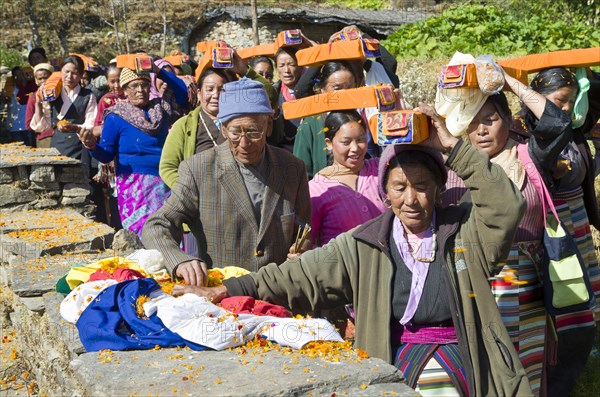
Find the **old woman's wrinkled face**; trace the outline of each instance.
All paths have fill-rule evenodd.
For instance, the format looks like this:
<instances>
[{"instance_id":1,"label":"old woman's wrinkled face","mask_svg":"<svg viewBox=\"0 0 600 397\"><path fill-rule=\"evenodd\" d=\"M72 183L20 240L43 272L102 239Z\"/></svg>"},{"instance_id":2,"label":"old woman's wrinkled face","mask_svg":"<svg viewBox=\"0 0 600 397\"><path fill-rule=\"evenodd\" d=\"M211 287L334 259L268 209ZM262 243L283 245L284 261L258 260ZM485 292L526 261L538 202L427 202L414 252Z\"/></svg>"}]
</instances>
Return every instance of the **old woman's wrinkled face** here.
<instances>
[{"instance_id":1,"label":"old woman's wrinkled face","mask_svg":"<svg viewBox=\"0 0 600 397\"><path fill-rule=\"evenodd\" d=\"M405 164L394 168L390 170L385 187L388 199L391 203L391 208L402 223L407 233L412 234L420 233L426 230L430 227L432 221L435 204L438 200L440 196L441 188L429 169L423 165L419 164Z\"/></svg>"},{"instance_id":2,"label":"old woman's wrinkled face","mask_svg":"<svg viewBox=\"0 0 600 397\"><path fill-rule=\"evenodd\" d=\"M125 85L124 90L125 95L131 104L137 107L143 107L147 105L149 101L150 89L151 84L149 80L145 79L137 79L130 82Z\"/></svg>"}]
</instances>

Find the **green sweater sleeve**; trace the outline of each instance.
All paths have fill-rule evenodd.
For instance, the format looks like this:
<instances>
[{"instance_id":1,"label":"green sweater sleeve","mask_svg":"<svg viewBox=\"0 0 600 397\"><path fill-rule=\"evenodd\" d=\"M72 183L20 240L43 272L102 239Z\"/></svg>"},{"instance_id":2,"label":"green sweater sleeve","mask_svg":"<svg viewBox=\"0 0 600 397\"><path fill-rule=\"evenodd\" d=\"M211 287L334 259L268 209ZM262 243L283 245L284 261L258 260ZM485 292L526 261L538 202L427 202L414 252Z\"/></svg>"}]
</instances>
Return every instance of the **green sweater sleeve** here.
<instances>
[{"instance_id":1,"label":"green sweater sleeve","mask_svg":"<svg viewBox=\"0 0 600 397\"><path fill-rule=\"evenodd\" d=\"M186 117L180 119L173 125L171 130L167 136L162 152L159 167L159 174L165 183L172 190L178 178L178 169L179 165L184 159L184 149L186 133L185 129L186 123Z\"/></svg>"},{"instance_id":2,"label":"green sweater sleeve","mask_svg":"<svg viewBox=\"0 0 600 397\"><path fill-rule=\"evenodd\" d=\"M509 179L503 169L499 166L490 162L488 156L471 145L461 140L453 150L447 162L450 167L463 180L471 195L471 203L460 204L467 206L472 206L469 224L463 226L471 230L466 235L483 248L483 252L490 274L495 273L500 262L507 256L515 235L517 228L526 208L526 203L520 191ZM466 245L470 241L465 241Z\"/></svg>"},{"instance_id":3,"label":"green sweater sleeve","mask_svg":"<svg viewBox=\"0 0 600 397\"><path fill-rule=\"evenodd\" d=\"M306 172L308 175L308 179L312 179L315 173L313 169L312 152L312 136L313 132L310 123L310 118L305 118L298 127L298 131L294 140L294 155L304 162L306 166Z\"/></svg>"},{"instance_id":4,"label":"green sweater sleeve","mask_svg":"<svg viewBox=\"0 0 600 397\"><path fill-rule=\"evenodd\" d=\"M287 261L280 265L272 263L262 268L257 272L237 279L223 280L230 296L248 295L287 307L294 312L306 312L321 309L333 308L351 302L353 296L351 279L357 268L357 258L350 253L356 251L356 241L352 237L350 232L346 232L322 247L303 253L300 258Z\"/></svg>"}]
</instances>

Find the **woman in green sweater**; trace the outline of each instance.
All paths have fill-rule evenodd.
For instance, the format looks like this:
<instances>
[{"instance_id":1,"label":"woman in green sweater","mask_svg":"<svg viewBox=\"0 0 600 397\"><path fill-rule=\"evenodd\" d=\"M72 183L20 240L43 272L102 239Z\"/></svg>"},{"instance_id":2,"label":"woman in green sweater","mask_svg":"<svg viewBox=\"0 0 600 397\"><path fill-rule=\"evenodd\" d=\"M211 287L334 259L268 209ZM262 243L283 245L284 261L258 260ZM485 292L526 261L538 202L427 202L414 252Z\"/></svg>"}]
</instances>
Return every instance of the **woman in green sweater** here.
<instances>
[{"instance_id":1,"label":"woman in green sweater","mask_svg":"<svg viewBox=\"0 0 600 397\"><path fill-rule=\"evenodd\" d=\"M173 294L194 293L217 302L228 296L246 295L283 305L295 312L307 312L352 303L355 309L356 331L355 346L402 369L408 384L423 394L435 391L448 395L498 396L532 395L529 382L502 320L487 280L499 270L508 252L525 206L522 195L497 165L490 163L488 157L467 143L450 135L437 114L431 114L438 131L423 145L397 145L388 147L382 155L379 168L380 193L390 209L380 216L337 237L324 246L307 252L280 265L270 264L255 273L223 281L223 286L211 288L178 285L173 288ZM447 175L446 165L460 176L471 193L471 201L445 208L440 207L440 197ZM440 150L449 154L445 164Z\"/></svg>"}]
</instances>

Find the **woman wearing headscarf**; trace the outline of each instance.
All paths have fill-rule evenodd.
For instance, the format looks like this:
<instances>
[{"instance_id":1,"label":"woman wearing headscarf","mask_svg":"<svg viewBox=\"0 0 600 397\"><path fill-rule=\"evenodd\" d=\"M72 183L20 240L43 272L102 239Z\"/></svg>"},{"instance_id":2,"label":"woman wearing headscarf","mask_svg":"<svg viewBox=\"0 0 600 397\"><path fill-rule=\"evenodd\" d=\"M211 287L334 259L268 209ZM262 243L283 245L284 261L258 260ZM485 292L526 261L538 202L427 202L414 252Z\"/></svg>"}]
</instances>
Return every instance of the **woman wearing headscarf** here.
<instances>
[{"instance_id":1,"label":"woman wearing headscarf","mask_svg":"<svg viewBox=\"0 0 600 397\"><path fill-rule=\"evenodd\" d=\"M162 96L167 88L167 84L155 73L151 72L150 75L151 81L150 96L150 100L162 97ZM154 64L160 69L165 69L169 72L175 74L175 70L171 63L166 60L162 59L155 59Z\"/></svg>"},{"instance_id":2,"label":"woman wearing headscarf","mask_svg":"<svg viewBox=\"0 0 600 397\"><path fill-rule=\"evenodd\" d=\"M513 128L522 136L528 137L531 156L551 193L554 205L561 220L576 241L578 249L588 269L587 273L596 299L595 308L556 316L553 318L558 336L556 361L548 364L548 391L550 395L562 396L570 393L585 366L593 345L596 327L595 323L600 321L600 271L592 237L590 224L600 231L600 212L594 189L595 178L600 172L600 141L591 140L596 148L596 156L592 156L587 140L590 132L600 117L600 75L591 71L582 73L579 78L564 68L552 68L540 72L532 81L530 87L522 86L523 91L535 91L548 99L540 119L525 107L513 123ZM587 112L580 112L579 101L587 102ZM507 78L507 83L518 84L514 79ZM567 114L566 122L557 121L564 119Z\"/></svg>"},{"instance_id":3,"label":"woman wearing headscarf","mask_svg":"<svg viewBox=\"0 0 600 397\"><path fill-rule=\"evenodd\" d=\"M424 145L397 145L388 147L382 155L379 167L379 190L389 210L361 226L338 236L323 247L305 253L280 265L271 264L250 275L224 280L224 286L212 288L175 286L174 294L192 292L217 302L228 296L247 295L283 305L295 312L304 312L353 303L356 316L356 332L355 347L366 350L369 355L393 363L401 369L409 385L424 394L436 391L448 395L527 395L531 393L528 380L507 334L486 279L496 273L510 246L524 207L521 194L501 171L476 149L451 135L440 127ZM439 206L440 195L447 177L446 165L462 177L471 192L472 202L448 208ZM449 156L445 163L439 151L447 152Z\"/></svg>"},{"instance_id":4,"label":"woman wearing headscarf","mask_svg":"<svg viewBox=\"0 0 600 397\"><path fill-rule=\"evenodd\" d=\"M50 76L54 71L54 67L48 63L39 63L34 66L34 74L35 82L39 88ZM46 131L35 134L37 148L49 148L51 139L54 132L53 128L48 128ZM31 125L31 121L35 112L36 102L35 92L34 94L29 96L27 104L25 121L27 129L33 131ZM50 109L47 103L43 104L45 113L49 115Z\"/></svg>"},{"instance_id":5,"label":"woman wearing headscarf","mask_svg":"<svg viewBox=\"0 0 600 397\"><path fill-rule=\"evenodd\" d=\"M162 97L150 100L151 80L149 74L139 74L129 68L122 68L120 75L120 85L123 89L128 101L118 103L106 110L100 143L91 133L82 135L81 139L85 146L95 158L106 164L116 158L116 184L118 195L119 211L123 227L140 235L147 218L162 206L170 191L160 177L158 171L161 152L172 121L188 103L188 93L183 81L168 71L160 69L155 65L153 72L169 86Z\"/></svg>"}]
</instances>

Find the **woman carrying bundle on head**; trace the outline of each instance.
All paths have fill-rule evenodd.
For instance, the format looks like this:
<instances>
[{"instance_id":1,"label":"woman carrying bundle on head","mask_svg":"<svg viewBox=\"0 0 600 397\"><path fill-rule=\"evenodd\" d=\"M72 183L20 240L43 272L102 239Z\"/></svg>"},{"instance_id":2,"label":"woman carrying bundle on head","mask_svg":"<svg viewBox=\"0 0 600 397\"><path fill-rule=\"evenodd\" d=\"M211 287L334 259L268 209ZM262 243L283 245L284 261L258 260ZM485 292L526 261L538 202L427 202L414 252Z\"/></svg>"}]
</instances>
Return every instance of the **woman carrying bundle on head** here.
<instances>
[{"instance_id":1,"label":"woman carrying bundle on head","mask_svg":"<svg viewBox=\"0 0 600 397\"><path fill-rule=\"evenodd\" d=\"M301 120L297 119L287 120L281 111L282 104L296 99L295 88L304 70L304 67L299 66L295 55L298 49L294 47L280 47L275 54L275 63L279 80L274 86L278 93L278 108L283 121L283 127L284 135L280 146L292 152L293 150L295 137Z\"/></svg>"},{"instance_id":2,"label":"woman carrying bundle on head","mask_svg":"<svg viewBox=\"0 0 600 397\"><path fill-rule=\"evenodd\" d=\"M531 99L527 96L521 99L525 105L512 125L521 137L527 137L531 155L552 195L553 203L561 220L576 241L578 250L587 268L587 273L595 298L595 308L556 315L553 319L558 335L556 360L548 365L548 394L557 396L568 395L573 388L586 363L592 349L596 330L596 324L600 319L600 271L592 237L590 224L600 231L600 212L594 188L595 177L600 173L600 134L589 136L600 117L600 75L588 69L577 70L577 76L564 68L555 67L541 71L532 81L530 87L521 84L520 90L526 93L533 91L547 98L543 114L539 117L531 112L528 105ZM590 138L596 149L596 155L592 156L588 142ZM507 79L510 84L520 84Z\"/></svg>"},{"instance_id":3,"label":"woman carrying bundle on head","mask_svg":"<svg viewBox=\"0 0 600 397\"><path fill-rule=\"evenodd\" d=\"M312 241L315 246L321 246L326 244L333 238L383 213L386 209L379 196L377 171L379 163L379 158L365 159L367 151L367 138L363 120L355 110L333 111L325 119L324 128L325 142L333 158L333 164L320 170L309 183L312 213L311 221L312 235Z\"/></svg>"},{"instance_id":4,"label":"woman carrying bundle on head","mask_svg":"<svg viewBox=\"0 0 600 397\"><path fill-rule=\"evenodd\" d=\"M42 95L41 91L45 88L45 84L41 86L38 92L35 112L31 122L32 129L38 132L44 132L50 125L56 130L51 140L51 147L57 148L61 154L81 160L84 166L84 173L87 180L95 173L90 172L92 167L97 168L97 163L92 164L90 156L83 148L78 135L82 131L92 129L97 113L97 103L90 89L82 88L80 84L84 69L83 61L77 56L66 57L61 66L62 87L55 100L50 101L51 112L49 119L44 116ZM69 125L66 129L57 125L62 125Z\"/></svg>"},{"instance_id":5,"label":"woman carrying bundle on head","mask_svg":"<svg viewBox=\"0 0 600 397\"><path fill-rule=\"evenodd\" d=\"M325 142L324 130L324 114L304 118L300 124L295 138L293 154L305 162L309 179L325 167L332 164L333 160ZM357 69L354 65L346 61L330 61L321 67L317 85L320 93L330 92L358 87L362 80L361 71Z\"/></svg>"},{"instance_id":6,"label":"woman carrying bundle on head","mask_svg":"<svg viewBox=\"0 0 600 397\"><path fill-rule=\"evenodd\" d=\"M188 104L188 92L184 82L172 73L153 65L153 71L159 79L168 85L161 98L150 100L151 79L148 73L140 73L128 68L123 68L120 73L120 84L127 98L127 102L119 102L108 109L105 116L100 142L91 132L81 135L81 142L97 160L106 163L116 159L116 183L120 216L123 227L140 235L147 218L162 206L170 191L159 176L159 160L168 131L173 121Z\"/></svg>"},{"instance_id":7,"label":"woman carrying bundle on head","mask_svg":"<svg viewBox=\"0 0 600 397\"><path fill-rule=\"evenodd\" d=\"M273 263L247 276L225 280L222 287L174 286L173 294L194 293L216 302L230 296L246 295L283 305L295 312L304 312L334 308L346 304L353 304L356 316L355 347L363 349L370 355L394 364L402 370L408 384L423 394L489 396L511 396L532 394L528 380L505 328L497 325L502 321L487 282L488 275L497 272L508 251L525 206L521 194L497 166L490 163L487 157L441 127L423 145L396 145L386 148L379 163L378 178L381 197L390 207L385 213L359 227L339 235L324 246L305 253L280 265ZM463 178L471 193L472 203L446 208L439 207L440 195L447 178L446 164ZM448 153L448 160L444 162L441 151ZM499 176L493 180L485 176L491 174Z\"/></svg>"}]
</instances>

